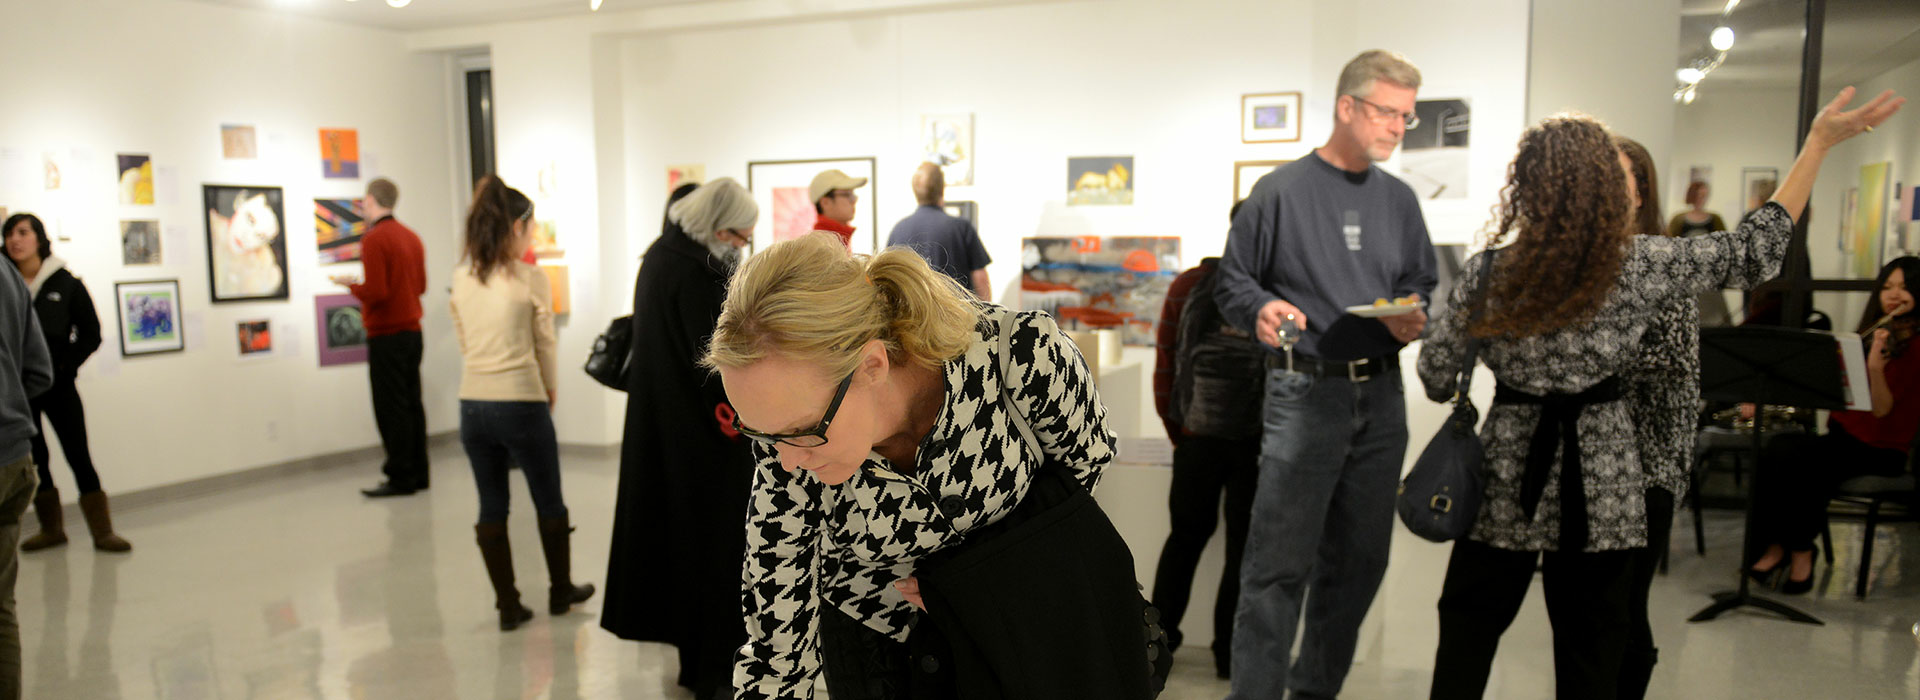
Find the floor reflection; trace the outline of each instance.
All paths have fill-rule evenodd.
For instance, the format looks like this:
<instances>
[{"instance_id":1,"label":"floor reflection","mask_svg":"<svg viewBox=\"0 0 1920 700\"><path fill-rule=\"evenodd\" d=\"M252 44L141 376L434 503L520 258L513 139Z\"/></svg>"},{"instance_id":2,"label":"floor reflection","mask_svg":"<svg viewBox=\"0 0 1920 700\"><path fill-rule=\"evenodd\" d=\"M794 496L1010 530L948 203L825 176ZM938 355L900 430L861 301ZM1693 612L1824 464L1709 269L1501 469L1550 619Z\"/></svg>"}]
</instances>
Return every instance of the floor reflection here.
<instances>
[{"instance_id":1,"label":"floor reflection","mask_svg":"<svg viewBox=\"0 0 1920 700\"><path fill-rule=\"evenodd\" d=\"M539 615L519 631L501 634L471 528L475 506L470 477L458 449L436 451L436 489L412 498L369 502L355 491L377 471L373 464L351 465L176 503L116 513L121 528L138 535L142 548L131 556L103 556L82 545L22 555L18 588L24 639L26 692L30 698L137 700L580 699L693 697L673 684L671 647L620 641L597 627L598 600L562 617L544 613L547 579L523 484L517 484L512 534L522 597ZM1689 516L1682 515L1671 575L1657 579L1652 598L1654 627L1662 652L1651 697L1720 698L1781 697L1915 698L1920 687L1920 581L1906 573L1920 558L1920 537L1911 523L1884 527L1876 535L1867 602L1852 598L1861 534L1859 523L1834 523L1836 566L1820 566L1816 592L1790 601L1829 623L1820 627L1791 624L1743 611L1701 625L1684 622L1713 592L1735 585L1738 513L1709 510L1707 557L1693 554ZM1342 698L1406 698L1426 695L1437 625L1433 608L1448 549L1404 536L1394 542L1393 562ZM575 523L574 576L595 582L604 571L617 459L568 456L566 485ZM1537 585L1501 647L1487 698L1532 700L1552 695L1551 637ZM1164 700L1217 700L1227 693L1201 644L1181 653ZM1135 556L1153 558L1160 543L1135 543Z\"/></svg>"}]
</instances>

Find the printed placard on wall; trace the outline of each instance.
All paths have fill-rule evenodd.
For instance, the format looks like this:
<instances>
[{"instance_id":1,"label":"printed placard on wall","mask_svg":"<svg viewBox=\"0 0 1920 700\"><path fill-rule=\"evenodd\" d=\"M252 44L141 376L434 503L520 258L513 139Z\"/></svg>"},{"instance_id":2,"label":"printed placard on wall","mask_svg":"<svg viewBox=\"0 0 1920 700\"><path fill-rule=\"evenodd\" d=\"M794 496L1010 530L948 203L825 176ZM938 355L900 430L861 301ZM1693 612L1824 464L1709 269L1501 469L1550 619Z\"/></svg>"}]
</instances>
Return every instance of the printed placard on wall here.
<instances>
[{"instance_id":1,"label":"printed placard on wall","mask_svg":"<svg viewBox=\"0 0 1920 700\"><path fill-rule=\"evenodd\" d=\"M218 185L203 185L203 197L208 214L209 268L213 301L217 303L241 301L289 299L286 250L283 232L284 213L282 189L278 187Z\"/></svg>"},{"instance_id":2,"label":"printed placard on wall","mask_svg":"<svg viewBox=\"0 0 1920 700\"><path fill-rule=\"evenodd\" d=\"M1257 160L1255 161L1239 161L1235 162L1234 183L1234 196L1233 203L1237 204L1251 196L1254 188L1260 178L1280 167L1292 162L1291 160Z\"/></svg>"},{"instance_id":3,"label":"printed placard on wall","mask_svg":"<svg viewBox=\"0 0 1920 700\"><path fill-rule=\"evenodd\" d=\"M359 179L360 159L356 129L319 129L320 144L323 163L323 177L331 179Z\"/></svg>"},{"instance_id":4,"label":"printed placard on wall","mask_svg":"<svg viewBox=\"0 0 1920 700\"><path fill-rule=\"evenodd\" d=\"M117 154L119 202L124 205L151 205L155 203L154 174L150 156L143 154Z\"/></svg>"},{"instance_id":5,"label":"printed placard on wall","mask_svg":"<svg viewBox=\"0 0 1920 700\"><path fill-rule=\"evenodd\" d=\"M232 160L249 160L258 158L257 134L253 125L224 124L220 126L222 150L222 158Z\"/></svg>"},{"instance_id":6,"label":"printed placard on wall","mask_svg":"<svg viewBox=\"0 0 1920 700\"><path fill-rule=\"evenodd\" d=\"M973 114L930 115L922 117L920 129L922 160L942 167L946 187L973 185Z\"/></svg>"},{"instance_id":7,"label":"printed placard on wall","mask_svg":"<svg viewBox=\"0 0 1920 700\"><path fill-rule=\"evenodd\" d=\"M1301 137L1300 127L1301 93L1296 91L1242 95L1241 124L1243 143L1298 142Z\"/></svg>"},{"instance_id":8,"label":"printed placard on wall","mask_svg":"<svg viewBox=\"0 0 1920 700\"><path fill-rule=\"evenodd\" d=\"M813 178L823 171L836 169L853 178L864 178L866 182L855 190L856 208L852 224L857 229L849 244L854 254L871 254L877 250L879 237L874 179L876 159L871 157L749 162L747 183L761 212L753 233L752 250L762 250L774 243L799 237L813 231L817 215L809 190Z\"/></svg>"},{"instance_id":9,"label":"printed placard on wall","mask_svg":"<svg viewBox=\"0 0 1920 700\"><path fill-rule=\"evenodd\" d=\"M184 334L181 321L181 301L178 280L160 280L156 281L120 282L115 284L117 316L120 333L122 356L132 356L182 351L184 347Z\"/></svg>"},{"instance_id":10,"label":"printed placard on wall","mask_svg":"<svg viewBox=\"0 0 1920 700\"><path fill-rule=\"evenodd\" d=\"M321 295L315 298L316 312L316 337L319 350L319 365L323 367L366 362L368 356L367 339L361 308L357 299L350 294Z\"/></svg>"},{"instance_id":11,"label":"printed placard on wall","mask_svg":"<svg viewBox=\"0 0 1920 700\"><path fill-rule=\"evenodd\" d=\"M1039 237L1023 239L1022 270L1020 300L1023 309L1048 311L1067 330L1121 329L1125 345L1153 346L1157 340L1156 325L1168 288L1181 269L1179 237L1087 237Z\"/></svg>"},{"instance_id":12,"label":"printed placard on wall","mask_svg":"<svg viewBox=\"0 0 1920 700\"><path fill-rule=\"evenodd\" d=\"M315 228L319 262L323 264L357 262L361 259L362 241L366 226L360 200L354 199L315 199Z\"/></svg>"},{"instance_id":13,"label":"printed placard on wall","mask_svg":"<svg viewBox=\"0 0 1920 700\"><path fill-rule=\"evenodd\" d=\"M122 241L123 265L130 266L158 265L162 263L162 238L159 222L154 220L122 220L120 224Z\"/></svg>"},{"instance_id":14,"label":"printed placard on wall","mask_svg":"<svg viewBox=\"0 0 1920 700\"><path fill-rule=\"evenodd\" d=\"M1416 126L1406 131L1403 138L1399 174L1421 199L1463 199L1467 197L1470 177L1471 153L1470 149L1471 117L1470 102L1465 99L1418 100L1415 106Z\"/></svg>"},{"instance_id":15,"label":"printed placard on wall","mask_svg":"<svg viewBox=\"0 0 1920 700\"><path fill-rule=\"evenodd\" d=\"M1129 156L1069 157L1068 168L1068 192L1067 203L1072 206L1091 205L1132 205L1134 193L1134 157Z\"/></svg>"}]
</instances>

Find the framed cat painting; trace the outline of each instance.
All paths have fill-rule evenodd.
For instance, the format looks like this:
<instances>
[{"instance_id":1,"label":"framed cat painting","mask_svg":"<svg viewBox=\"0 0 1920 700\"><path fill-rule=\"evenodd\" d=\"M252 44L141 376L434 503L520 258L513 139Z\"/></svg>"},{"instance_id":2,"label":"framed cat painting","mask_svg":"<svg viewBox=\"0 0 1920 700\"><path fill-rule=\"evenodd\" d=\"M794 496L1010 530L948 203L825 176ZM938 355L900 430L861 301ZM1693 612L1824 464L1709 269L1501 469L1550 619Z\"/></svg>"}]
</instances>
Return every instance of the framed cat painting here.
<instances>
[{"instance_id":1,"label":"framed cat painting","mask_svg":"<svg viewBox=\"0 0 1920 700\"><path fill-rule=\"evenodd\" d=\"M283 192L280 187L215 185L202 186L207 214L208 259L212 300L216 303L289 299L289 293Z\"/></svg>"}]
</instances>

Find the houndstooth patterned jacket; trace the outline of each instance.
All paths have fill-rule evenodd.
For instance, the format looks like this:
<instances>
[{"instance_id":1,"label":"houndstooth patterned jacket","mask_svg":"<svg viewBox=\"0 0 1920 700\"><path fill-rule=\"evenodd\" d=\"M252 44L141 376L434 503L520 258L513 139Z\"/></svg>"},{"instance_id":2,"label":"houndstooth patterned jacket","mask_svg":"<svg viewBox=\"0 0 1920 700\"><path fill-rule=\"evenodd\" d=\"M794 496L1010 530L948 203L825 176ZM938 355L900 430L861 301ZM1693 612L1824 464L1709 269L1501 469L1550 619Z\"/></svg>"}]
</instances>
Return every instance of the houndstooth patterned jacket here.
<instances>
[{"instance_id":1,"label":"houndstooth patterned jacket","mask_svg":"<svg viewBox=\"0 0 1920 700\"><path fill-rule=\"evenodd\" d=\"M1578 393L1612 376L1629 377L1646 362L1641 358L1652 324L1673 322L1659 313L1676 299L1719 287L1751 288L1777 274L1789 243L1792 221L1783 208L1770 202L1735 230L1686 239L1635 236L1615 286L1594 316L1581 323L1538 336L1494 339L1484 345L1479 357L1501 382L1531 394ZM1589 531L1588 551L1621 550L1646 546L1645 490L1651 479L1641 466L1641 450L1628 400L1586 406L1579 420ZM1512 551L1551 551L1557 549L1561 513L1558 501L1558 457L1535 515L1528 520L1520 502L1521 474L1541 407L1494 402L1480 431L1486 451L1485 498L1469 539ZM1460 283L1455 285L1447 312L1436 318L1419 354L1418 371L1431 399L1442 402L1452 396L1465 347L1469 294L1481 284L1483 256L1476 256L1467 262Z\"/></svg>"},{"instance_id":2,"label":"houndstooth patterned jacket","mask_svg":"<svg viewBox=\"0 0 1920 700\"><path fill-rule=\"evenodd\" d=\"M1020 502L1041 462L1030 454L1001 397L1003 381L1039 439L1048 460L1069 467L1081 484L1091 489L1113 457L1114 441L1089 371L1077 349L1047 314L983 304L974 342L964 355L945 364L946 398L934 428L924 440L908 477L874 453L851 479L836 486L825 485L805 471L784 471L771 447L755 444L756 470L747 525L748 550L743 575L743 602L748 638L734 670L737 699L812 699L819 670L817 630L818 605L833 605L869 627L904 642L915 612L891 584L912 575L917 558L960 542L968 532L999 520ZM1010 365L1015 377L1003 377L999 346L1000 320L1013 315Z\"/></svg>"}]
</instances>

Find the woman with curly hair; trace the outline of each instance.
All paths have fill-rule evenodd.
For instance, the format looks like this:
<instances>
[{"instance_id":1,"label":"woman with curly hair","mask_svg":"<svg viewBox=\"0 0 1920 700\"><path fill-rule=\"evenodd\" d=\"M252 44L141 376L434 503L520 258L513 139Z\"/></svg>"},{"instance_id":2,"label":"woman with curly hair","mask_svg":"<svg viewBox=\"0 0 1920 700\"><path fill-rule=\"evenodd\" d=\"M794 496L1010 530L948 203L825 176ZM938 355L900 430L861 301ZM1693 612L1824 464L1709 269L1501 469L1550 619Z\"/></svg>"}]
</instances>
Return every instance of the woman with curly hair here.
<instances>
[{"instance_id":1,"label":"woman with curly hair","mask_svg":"<svg viewBox=\"0 0 1920 700\"><path fill-rule=\"evenodd\" d=\"M1525 132L1512 163L1491 248L1507 244L1490 271L1485 253L1471 258L1421 350L1417 369L1431 399L1442 402L1453 396L1469 336L1483 344L1479 355L1499 382L1481 434L1487 451L1483 502L1473 529L1454 546L1439 603L1440 633L1431 698L1481 698L1500 637L1517 612L1540 561L1554 638L1558 698L1617 698L1630 630L1633 550L1647 547L1646 491L1648 486L1621 377L1633 369L1656 311L1674 299L1713 287L1752 287L1776 274L1827 149L1884 121L1904 103L1889 91L1856 111L1841 112L1854 93L1849 87L1817 116L1806 145L1770 203L1736 230L1688 239L1636 236L1630 215L1639 205L1632 167L1604 124L1583 116L1554 116Z\"/></svg>"}]
</instances>

